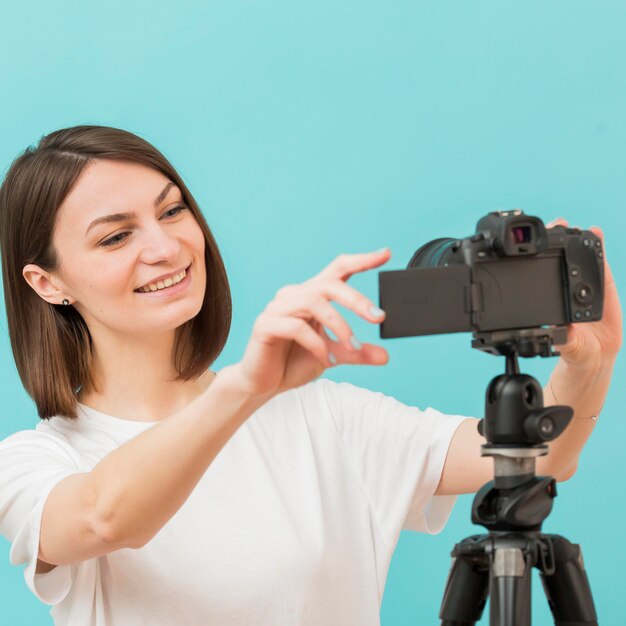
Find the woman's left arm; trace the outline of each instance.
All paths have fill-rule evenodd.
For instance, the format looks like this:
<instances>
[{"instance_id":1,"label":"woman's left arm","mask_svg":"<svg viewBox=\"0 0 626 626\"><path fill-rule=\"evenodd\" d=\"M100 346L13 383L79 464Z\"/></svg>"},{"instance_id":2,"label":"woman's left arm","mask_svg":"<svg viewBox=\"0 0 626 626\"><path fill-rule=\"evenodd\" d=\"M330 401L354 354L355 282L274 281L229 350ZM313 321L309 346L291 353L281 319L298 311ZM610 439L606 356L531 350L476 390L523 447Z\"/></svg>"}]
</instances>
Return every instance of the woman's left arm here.
<instances>
[{"instance_id":1,"label":"woman's left arm","mask_svg":"<svg viewBox=\"0 0 626 626\"><path fill-rule=\"evenodd\" d=\"M549 455L537 458L537 475L550 475L561 481L569 479L576 470L580 454L595 425L592 416L598 416L604 403L609 387L616 358L622 344L622 311L613 275L607 261L605 248L604 259L605 280L603 317L600 321L568 325L567 343L556 347L561 355L544 390L544 406L569 405L574 409L574 415L564 433L549 444ZM469 419L461 424L452 439L436 495L445 495L475 492L484 484L493 478L493 459L480 456L480 447L486 441L476 430L477 419ZM564 219L558 219L547 226L568 225ZM604 241L602 230L593 226L592 231Z\"/></svg>"}]
</instances>

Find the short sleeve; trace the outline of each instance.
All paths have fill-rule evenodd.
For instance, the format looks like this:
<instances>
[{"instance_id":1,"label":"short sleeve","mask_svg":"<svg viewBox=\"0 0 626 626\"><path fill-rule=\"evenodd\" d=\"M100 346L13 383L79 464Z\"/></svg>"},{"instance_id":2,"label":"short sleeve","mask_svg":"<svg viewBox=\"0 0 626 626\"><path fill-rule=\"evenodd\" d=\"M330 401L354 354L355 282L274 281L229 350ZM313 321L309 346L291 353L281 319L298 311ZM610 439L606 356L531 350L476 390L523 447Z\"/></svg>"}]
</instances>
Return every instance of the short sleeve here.
<instances>
[{"instance_id":1,"label":"short sleeve","mask_svg":"<svg viewBox=\"0 0 626 626\"><path fill-rule=\"evenodd\" d=\"M442 530L449 517L457 496L434 496L439 483L449 446L456 429L468 416L445 414L430 407L424 410L404 404L380 392L375 392L346 383L337 383L324 378L315 382L323 394L347 454L352 458L356 470L360 475L378 524L390 544L394 546L402 529L436 534Z\"/></svg>"},{"instance_id":2,"label":"short sleeve","mask_svg":"<svg viewBox=\"0 0 626 626\"><path fill-rule=\"evenodd\" d=\"M71 587L71 565L59 565L49 572L36 574L42 513L47 497L55 485L65 477L81 471L76 461L75 454L68 443L53 435L33 430L17 432L0 442L0 534L11 542L10 561L12 565L26 564L24 575L28 587L40 601L50 605L57 604L65 598Z\"/></svg>"}]
</instances>

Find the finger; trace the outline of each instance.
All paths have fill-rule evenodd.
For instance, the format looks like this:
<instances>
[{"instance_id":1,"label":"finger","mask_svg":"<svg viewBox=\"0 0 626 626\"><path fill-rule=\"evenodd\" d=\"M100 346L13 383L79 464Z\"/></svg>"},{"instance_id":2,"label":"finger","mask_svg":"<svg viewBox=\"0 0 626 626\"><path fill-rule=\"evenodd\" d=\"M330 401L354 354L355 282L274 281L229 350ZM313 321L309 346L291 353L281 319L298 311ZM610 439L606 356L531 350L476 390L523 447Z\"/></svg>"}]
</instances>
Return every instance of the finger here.
<instances>
[{"instance_id":1,"label":"finger","mask_svg":"<svg viewBox=\"0 0 626 626\"><path fill-rule=\"evenodd\" d=\"M604 248L605 244L603 231L598 227L596 226L592 226L588 229L592 232L599 238L602 244L602 247L603 255L606 262L606 251Z\"/></svg>"},{"instance_id":2,"label":"finger","mask_svg":"<svg viewBox=\"0 0 626 626\"><path fill-rule=\"evenodd\" d=\"M387 262L391 256L391 252L387 247L378 251L358 254L342 254L337 257L324 269L315 278L328 279L339 279L346 282L353 274L377 267Z\"/></svg>"},{"instance_id":3,"label":"finger","mask_svg":"<svg viewBox=\"0 0 626 626\"><path fill-rule=\"evenodd\" d=\"M313 313L316 319L325 327L331 330L339 341L349 350L360 349L361 345L356 338L350 326L335 308L326 300L322 298L319 302L313 309Z\"/></svg>"},{"instance_id":4,"label":"finger","mask_svg":"<svg viewBox=\"0 0 626 626\"><path fill-rule=\"evenodd\" d=\"M596 234L603 242L604 240L604 234L601 228L597 226L591 226L589 230L590 230Z\"/></svg>"},{"instance_id":5,"label":"finger","mask_svg":"<svg viewBox=\"0 0 626 626\"><path fill-rule=\"evenodd\" d=\"M335 366L344 364L359 365L377 365L375 366L385 365L389 360L389 356L386 350L380 346L368 343L362 344L361 350L350 350L345 347L343 343L333 342L326 334L328 349L336 358Z\"/></svg>"},{"instance_id":6,"label":"finger","mask_svg":"<svg viewBox=\"0 0 626 626\"><path fill-rule=\"evenodd\" d=\"M326 345L328 350L335 358L335 366L343 364L384 365L389 362L389 355L385 349L378 345L366 343L362 345L360 349L356 350L346 348L344 344L333 340L326 332L322 325L318 330Z\"/></svg>"},{"instance_id":7,"label":"finger","mask_svg":"<svg viewBox=\"0 0 626 626\"><path fill-rule=\"evenodd\" d=\"M336 360L335 365L346 364L358 364L381 365L388 362L389 356L386 350L380 346L367 343L363 344L359 350L350 349L346 347L344 343L335 341L328 335L325 329L322 326L319 332L325 343L329 352L333 354Z\"/></svg>"},{"instance_id":8,"label":"finger","mask_svg":"<svg viewBox=\"0 0 626 626\"><path fill-rule=\"evenodd\" d=\"M560 217L553 220L545 226L549 228L559 225L565 226L567 227L568 226L568 222L564 218Z\"/></svg>"},{"instance_id":9,"label":"finger","mask_svg":"<svg viewBox=\"0 0 626 626\"><path fill-rule=\"evenodd\" d=\"M592 232L597 236L599 237L602 243L604 249L604 234L601 228L597 226L592 226L588 229ZM606 258L606 254L604 252L605 256Z\"/></svg>"},{"instance_id":10,"label":"finger","mask_svg":"<svg viewBox=\"0 0 626 626\"><path fill-rule=\"evenodd\" d=\"M322 284L322 291L324 296L333 300L367 320L373 323L380 323L384 320L385 312L380 309L367 297L356 289L341 281L335 280Z\"/></svg>"},{"instance_id":11,"label":"finger","mask_svg":"<svg viewBox=\"0 0 626 626\"><path fill-rule=\"evenodd\" d=\"M257 319L254 328L254 336L263 343L270 345L279 340L290 340L294 341L313 354L325 367L329 367L331 363L328 357L328 349L322 337L314 331L310 324L303 319L285 316L270 315L263 312Z\"/></svg>"},{"instance_id":12,"label":"finger","mask_svg":"<svg viewBox=\"0 0 626 626\"><path fill-rule=\"evenodd\" d=\"M323 281L317 278L312 279L301 285L293 285L279 290L275 299L266 306L266 311L278 315L287 315L305 318L315 317L314 308L319 306L322 301L334 300L372 323L381 323L385 316L385 312L375 306L372 301L356 289L337 279ZM330 314L329 309L324 309L325 313ZM325 324L325 320L321 318L320 323Z\"/></svg>"},{"instance_id":13,"label":"finger","mask_svg":"<svg viewBox=\"0 0 626 626\"><path fill-rule=\"evenodd\" d=\"M567 331L566 342L558 345L558 350L561 356L565 358L573 358L582 348L579 331L575 324L567 324Z\"/></svg>"}]
</instances>

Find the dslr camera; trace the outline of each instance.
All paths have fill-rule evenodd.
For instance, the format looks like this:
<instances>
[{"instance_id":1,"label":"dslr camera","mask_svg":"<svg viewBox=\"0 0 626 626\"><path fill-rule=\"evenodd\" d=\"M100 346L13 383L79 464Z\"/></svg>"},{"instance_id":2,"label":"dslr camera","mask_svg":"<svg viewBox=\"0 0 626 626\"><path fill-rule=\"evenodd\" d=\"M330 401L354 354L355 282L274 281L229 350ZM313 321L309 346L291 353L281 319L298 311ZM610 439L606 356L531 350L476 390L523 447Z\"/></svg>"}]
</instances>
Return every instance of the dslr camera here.
<instances>
[{"instance_id":1,"label":"dslr camera","mask_svg":"<svg viewBox=\"0 0 626 626\"><path fill-rule=\"evenodd\" d=\"M527 215L520 209L491 212L478 221L475 234L462 239L440 238L427 243L416 251L405 270L379 272L379 301L387 316L380 326L381 338L390 338L473 331L476 336L498 336L551 326L564 326L570 323L597 321L602 319L604 279L604 270L602 242L593 232L559 226L547 229L540 218Z\"/></svg>"}]
</instances>

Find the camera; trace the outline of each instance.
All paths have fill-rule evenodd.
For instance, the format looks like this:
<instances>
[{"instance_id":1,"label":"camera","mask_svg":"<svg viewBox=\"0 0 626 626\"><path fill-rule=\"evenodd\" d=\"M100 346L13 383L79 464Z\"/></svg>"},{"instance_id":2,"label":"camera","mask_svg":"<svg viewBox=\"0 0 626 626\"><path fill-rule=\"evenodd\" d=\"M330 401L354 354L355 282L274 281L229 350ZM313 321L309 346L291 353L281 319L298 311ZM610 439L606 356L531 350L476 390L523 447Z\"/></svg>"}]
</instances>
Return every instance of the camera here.
<instances>
[{"instance_id":1,"label":"camera","mask_svg":"<svg viewBox=\"0 0 626 626\"><path fill-rule=\"evenodd\" d=\"M593 232L560 226L547 229L540 218L527 215L519 209L489 213L478 221L475 234L462 239L440 238L427 243L416 251L405 270L379 271L379 303L387 315L380 327L380 337L389 338L472 331L476 333L490 333L601 320L603 307L604 271L602 242Z\"/></svg>"}]
</instances>

